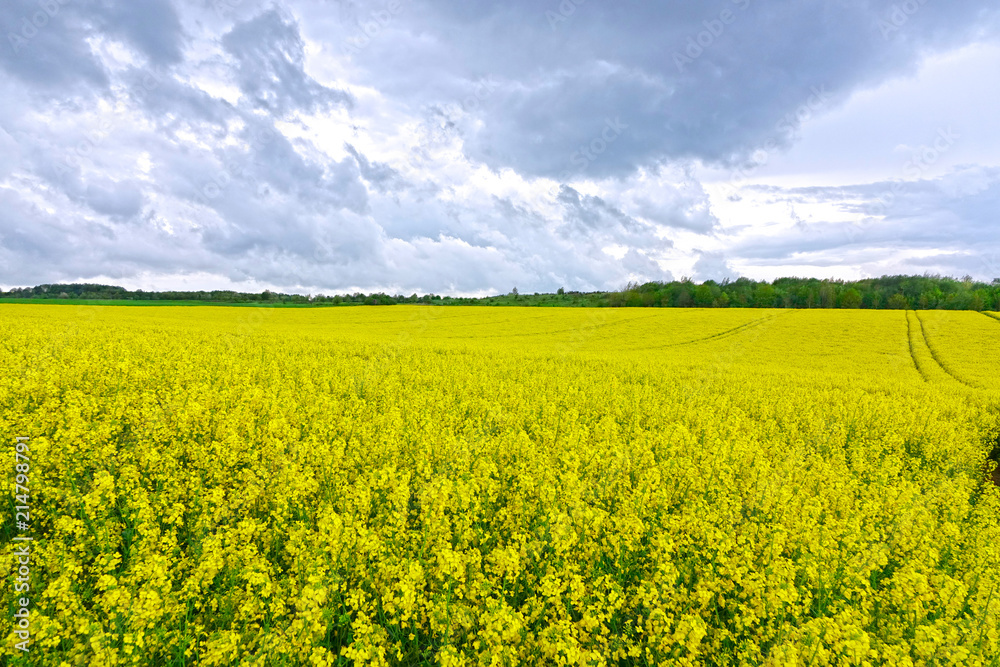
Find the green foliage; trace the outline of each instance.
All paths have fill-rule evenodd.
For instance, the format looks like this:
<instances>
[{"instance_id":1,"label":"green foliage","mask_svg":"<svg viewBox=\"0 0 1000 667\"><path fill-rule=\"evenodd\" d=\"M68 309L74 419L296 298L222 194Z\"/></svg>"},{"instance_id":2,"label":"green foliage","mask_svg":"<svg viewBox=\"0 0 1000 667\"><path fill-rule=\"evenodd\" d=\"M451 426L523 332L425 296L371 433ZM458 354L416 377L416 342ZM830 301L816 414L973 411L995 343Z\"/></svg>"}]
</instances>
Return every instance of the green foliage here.
<instances>
[{"instance_id":1,"label":"green foliage","mask_svg":"<svg viewBox=\"0 0 1000 667\"><path fill-rule=\"evenodd\" d=\"M708 281L698 284L687 278L671 282L630 283L618 291L585 293L559 288L555 294L521 293L515 287L510 293L482 298L445 297L433 294L408 296L384 294L299 295L270 292L244 293L231 291L165 292L130 291L121 287L91 284L49 284L0 292L0 301L44 300L64 304L98 304L145 305L199 304L292 307L411 304L483 306L578 307L793 308L939 309L992 311L1000 310L1000 279L987 283L927 275L923 276L892 276L854 281L782 278L769 282L740 278L734 281Z\"/></svg>"},{"instance_id":2,"label":"green foliage","mask_svg":"<svg viewBox=\"0 0 1000 667\"><path fill-rule=\"evenodd\" d=\"M847 309L856 309L861 307L863 300L862 294L856 288L850 288L843 293L840 299L840 307Z\"/></svg>"},{"instance_id":3,"label":"green foliage","mask_svg":"<svg viewBox=\"0 0 1000 667\"><path fill-rule=\"evenodd\" d=\"M909 309L909 300L903 295L898 293L890 296L887 302L887 307L890 309Z\"/></svg>"}]
</instances>

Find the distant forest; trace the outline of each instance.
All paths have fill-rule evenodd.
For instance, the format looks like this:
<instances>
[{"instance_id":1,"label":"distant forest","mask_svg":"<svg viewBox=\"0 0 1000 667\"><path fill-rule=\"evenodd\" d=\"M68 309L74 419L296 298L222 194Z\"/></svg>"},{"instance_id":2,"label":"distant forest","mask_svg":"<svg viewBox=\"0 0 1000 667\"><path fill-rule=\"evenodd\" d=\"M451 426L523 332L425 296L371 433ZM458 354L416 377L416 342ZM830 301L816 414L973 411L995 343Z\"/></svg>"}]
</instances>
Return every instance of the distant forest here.
<instances>
[{"instance_id":1,"label":"distant forest","mask_svg":"<svg viewBox=\"0 0 1000 667\"><path fill-rule=\"evenodd\" d=\"M970 277L960 279L927 275L923 276L892 276L854 281L783 278L768 282L742 278L718 282L710 280L699 284L687 279L670 282L633 283L616 292L583 292L559 290L554 294L520 294L516 287L509 293L490 297L468 298L433 295L389 295L385 293L337 295L299 295L270 292L246 293L231 291L130 291L121 287L92 284L56 284L0 291L1 300L173 302L289 306L328 306L422 304L444 305L585 307L800 308L1000 310L1000 278L987 283L973 281Z\"/></svg>"}]
</instances>

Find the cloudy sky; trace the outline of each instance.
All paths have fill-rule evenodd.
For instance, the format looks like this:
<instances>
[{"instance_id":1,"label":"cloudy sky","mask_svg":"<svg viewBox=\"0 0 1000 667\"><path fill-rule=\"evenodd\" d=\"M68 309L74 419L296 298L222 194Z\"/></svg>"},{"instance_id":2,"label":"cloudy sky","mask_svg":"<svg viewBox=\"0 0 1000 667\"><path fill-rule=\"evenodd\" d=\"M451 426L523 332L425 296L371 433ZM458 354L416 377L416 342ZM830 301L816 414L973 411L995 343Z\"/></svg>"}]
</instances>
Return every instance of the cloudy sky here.
<instances>
[{"instance_id":1,"label":"cloudy sky","mask_svg":"<svg viewBox=\"0 0 1000 667\"><path fill-rule=\"evenodd\" d=\"M599 0L422 1L418 0L4 0L0 14L0 287L84 281L147 289L273 289L303 293L373 291L461 294L618 288L629 281L798 276L847 278L921 272L1000 278L1000 8L994 0L718 0L714 2Z\"/></svg>"}]
</instances>

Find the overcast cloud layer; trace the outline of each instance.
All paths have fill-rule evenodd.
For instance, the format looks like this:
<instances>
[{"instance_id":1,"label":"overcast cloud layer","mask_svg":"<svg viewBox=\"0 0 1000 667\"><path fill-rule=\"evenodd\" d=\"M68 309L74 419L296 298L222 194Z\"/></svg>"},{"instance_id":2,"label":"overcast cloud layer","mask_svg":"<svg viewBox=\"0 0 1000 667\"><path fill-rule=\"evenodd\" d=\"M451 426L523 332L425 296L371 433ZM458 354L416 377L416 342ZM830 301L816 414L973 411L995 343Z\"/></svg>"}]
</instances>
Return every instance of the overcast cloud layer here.
<instances>
[{"instance_id":1,"label":"overcast cloud layer","mask_svg":"<svg viewBox=\"0 0 1000 667\"><path fill-rule=\"evenodd\" d=\"M99 281L149 289L228 287L306 292L376 291L462 294L618 288L628 281L786 276L847 277L928 271L990 279L1000 276L1000 129L1000 10L995 2L959 0L818 0L687 3L592 0L482 2L178 0L5 0L0 11L0 280L5 287L64 281Z\"/></svg>"}]
</instances>

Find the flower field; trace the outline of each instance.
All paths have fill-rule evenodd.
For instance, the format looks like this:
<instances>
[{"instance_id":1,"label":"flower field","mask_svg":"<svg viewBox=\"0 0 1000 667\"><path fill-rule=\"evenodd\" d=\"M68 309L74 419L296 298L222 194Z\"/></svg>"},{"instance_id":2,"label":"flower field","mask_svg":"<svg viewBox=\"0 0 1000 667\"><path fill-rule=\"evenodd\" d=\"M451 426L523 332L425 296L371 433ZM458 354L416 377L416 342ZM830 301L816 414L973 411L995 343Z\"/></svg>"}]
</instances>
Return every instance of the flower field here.
<instances>
[{"instance_id":1,"label":"flower field","mask_svg":"<svg viewBox=\"0 0 1000 667\"><path fill-rule=\"evenodd\" d=\"M0 425L4 491L2 655L7 664L94 666L125 665L1000 665L1000 491L985 481L984 461L1000 432L1000 321L995 314L944 311L442 308L411 306L285 310L254 308L144 308L0 305ZM15 477L15 436L29 437L31 506L30 652L15 649Z\"/></svg>"}]
</instances>

